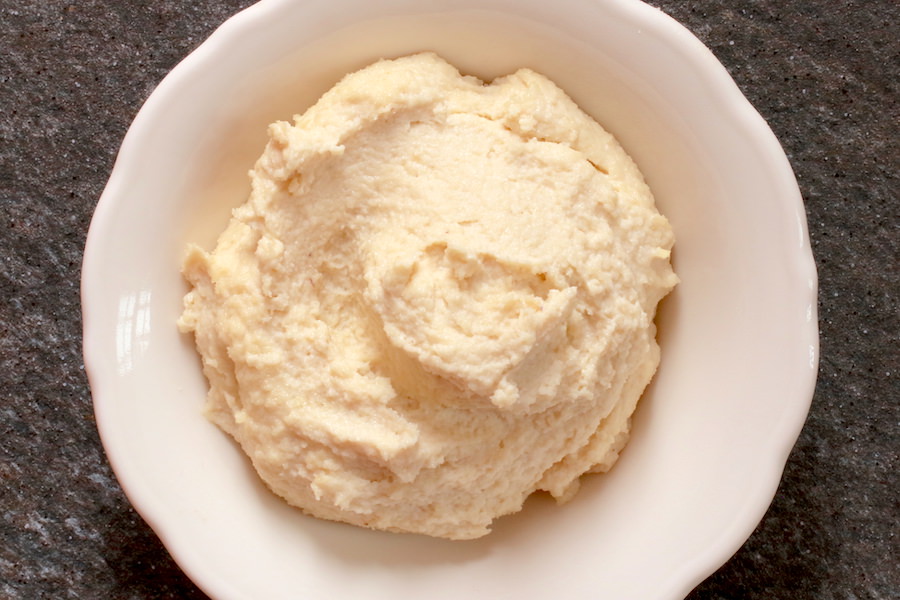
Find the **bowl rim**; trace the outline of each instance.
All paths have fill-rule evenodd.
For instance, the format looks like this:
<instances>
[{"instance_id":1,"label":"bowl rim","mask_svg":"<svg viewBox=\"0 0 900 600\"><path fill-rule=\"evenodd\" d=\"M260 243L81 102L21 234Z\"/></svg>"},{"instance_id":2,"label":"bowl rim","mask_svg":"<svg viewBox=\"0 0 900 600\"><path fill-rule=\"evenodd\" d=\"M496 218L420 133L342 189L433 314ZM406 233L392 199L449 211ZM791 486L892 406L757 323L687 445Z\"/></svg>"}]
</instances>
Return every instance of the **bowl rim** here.
<instances>
[{"instance_id":1,"label":"bowl rim","mask_svg":"<svg viewBox=\"0 0 900 600\"><path fill-rule=\"evenodd\" d=\"M748 539L767 511L780 483L786 463L806 420L814 394L819 358L819 345L817 307L818 283L803 200L791 167L782 147L766 121L747 99L726 69L709 49L689 30L663 11L638 0L578 0L586 3L603 4L606 10L617 11L640 23L645 30L685 57L684 63L694 67L695 74L707 84L708 91L740 127L749 141L765 159L767 167L790 199L783 208L792 213L797 222L799 245L791 266L808 285L807 320L803 334L809 347L810 367L804 375L802 398L793 399L778 424L778 444L767 445L765 457L769 460L768 479L756 486L757 493L733 516L733 527L723 530L716 543L709 545L704 552L685 558L671 577L673 598L683 597L728 560ZM96 421L102 444L114 472L129 502L154 531L180 567L202 590L217 598L239 597L230 584L207 572L198 553L170 530L159 502L144 490L117 450L111 431L114 427L105 398L110 397L105 381L107 369L97 341L95 318L91 311L102 274L103 257L98 250L98 239L111 227L115 208L144 137L154 121L165 98L178 92L183 85L215 60L218 48L237 42L246 32L290 4L292 0L261 0L230 17L166 75L141 107L124 137L107 184L98 202L88 231L82 263L81 290L84 364L92 395Z\"/></svg>"}]
</instances>

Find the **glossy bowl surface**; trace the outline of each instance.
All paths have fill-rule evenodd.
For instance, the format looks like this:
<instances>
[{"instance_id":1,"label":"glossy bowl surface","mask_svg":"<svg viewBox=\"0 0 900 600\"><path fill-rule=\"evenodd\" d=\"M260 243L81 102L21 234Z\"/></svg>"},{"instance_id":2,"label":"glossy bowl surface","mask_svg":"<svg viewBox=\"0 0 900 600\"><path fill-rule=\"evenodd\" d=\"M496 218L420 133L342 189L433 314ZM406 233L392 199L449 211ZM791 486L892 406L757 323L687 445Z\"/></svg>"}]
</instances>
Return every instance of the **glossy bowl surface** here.
<instances>
[{"instance_id":1,"label":"glossy bowl surface","mask_svg":"<svg viewBox=\"0 0 900 600\"><path fill-rule=\"evenodd\" d=\"M817 365L816 276L801 197L784 152L765 123L710 52L684 28L658 10L634 0L470 0L423 2L408 0L264 0L229 20L165 78L138 114L125 139L90 228L83 266L84 351L100 433L112 466L131 502L158 534L181 567L206 592L217 599L320 599L598 598L666 600L681 598L739 549L766 511L811 403ZM175 329L185 288L178 269L188 241L211 247L231 212L249 194L247 172L266 144L266 124L304 110L341 77L380 58L433 50L467 73L490 79L526 65L550 77L618 138L639 164L676 233L675 269L683 281L659 313L662 366L636 413L632 439L612 473L586 478L576 499L561 508L542 496L530 499L522 513L499 520L492 535L473 542L449 542L417 536L380 533L319 521L288 507L265 489L236 445L200 415L206 386L191 339Z\"/></svg>"}]
</instances>

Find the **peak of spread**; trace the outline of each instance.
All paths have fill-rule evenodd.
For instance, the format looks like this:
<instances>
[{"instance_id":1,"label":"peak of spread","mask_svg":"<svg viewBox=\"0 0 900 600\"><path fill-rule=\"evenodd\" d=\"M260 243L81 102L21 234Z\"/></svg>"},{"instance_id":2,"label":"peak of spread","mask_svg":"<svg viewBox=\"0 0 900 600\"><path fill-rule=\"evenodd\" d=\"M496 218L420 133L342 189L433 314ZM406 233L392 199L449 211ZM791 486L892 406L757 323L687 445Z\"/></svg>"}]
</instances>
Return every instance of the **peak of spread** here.
<instances>
[{"instance_id":1,"label":"peak of spread","mask_svg":"<svg viewBox=\"0 0 900 600\"><path fill-rule=\"evenodd\" d=\"M674 237L636 166L613 138L545 77L525 69L486 85L459 72L432 53L376 63L343 79L293 123L272 124L269 143L252 172L252 193L209 253L192 246L183 269L193 288L186 297L181 329L193 332L209 384L207 416L239 442L270 489L311 515L373 528L461 539L484 536L494 518L519 510L528 495L542 489L563 500L575 493L580 475L611 468L627 438L630 415L660 360L653 321L657 303L677 283L668 260Z\"/></svg>"}]
</instances>

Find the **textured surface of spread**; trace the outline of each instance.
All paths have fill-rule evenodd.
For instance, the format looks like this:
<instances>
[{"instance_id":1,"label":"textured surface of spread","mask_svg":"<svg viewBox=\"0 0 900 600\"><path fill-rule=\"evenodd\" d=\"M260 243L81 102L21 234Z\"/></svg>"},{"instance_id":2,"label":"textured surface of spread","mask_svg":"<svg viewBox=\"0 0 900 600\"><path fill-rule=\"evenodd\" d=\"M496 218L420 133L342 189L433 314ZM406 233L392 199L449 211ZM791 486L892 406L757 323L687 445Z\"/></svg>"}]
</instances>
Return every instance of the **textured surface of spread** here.
<instances>
[{"instance_id":1,"label":"textured surface of spread","mask_svg":"<svg viewBox=\"0 0 900 600\"><path fill-rule=\"evenodd\" d=\"M240 443L267 484L291 503L316 516L377 528L461 539L484 535L495 517L519 510L528 494L542 489L563 500L575 492L582 473L609 469L627 438L629 416L659 363L653 320L657 303L677 282L668 262L674 235L634 164L614 139L546 78L526 69L485 86L430 53L375 64L344 79L292 124L280 122L270 126L270 143L252 173L253 190L210 254L194 246L185 262L185 275L195 288L187 295L182 327L194 332L210 385L208 415Z\"/></svg>"}]
</instances>

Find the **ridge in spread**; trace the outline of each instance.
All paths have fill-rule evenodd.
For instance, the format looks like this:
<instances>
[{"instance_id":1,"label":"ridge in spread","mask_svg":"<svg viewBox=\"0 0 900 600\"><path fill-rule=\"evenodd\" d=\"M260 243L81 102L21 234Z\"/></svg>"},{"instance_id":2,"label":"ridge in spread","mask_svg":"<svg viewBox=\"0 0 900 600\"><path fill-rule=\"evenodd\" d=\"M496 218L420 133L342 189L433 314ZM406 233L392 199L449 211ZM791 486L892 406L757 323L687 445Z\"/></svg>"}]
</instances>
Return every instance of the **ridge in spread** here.
<instances>
[{"instance_id":1,"label":"ridge in spread","mask_svg":"<svg viewBox=\"0 0 900 600\"><path fill-rule=\"evenodd\" d=\"M493 518L520 510L527 496L541 489L564 501L576 492L581 474L609 470L628 437L630 415L660 360L653 320L658 301L678 282L668 261L674 237L636 166L613 138L545 77L525 69L486 85L459 72L432 53L377 63L346 77L292 124L281 122L269 126L270 142L251 173L252 195L235 213L212 253L191 246L183 270L191 285L179 327L193 332L210 386L206 408L209 418L238 441L267 485L288 502L318 517L379 529L469 540L488 533Z\"/></svg>"}]
</instances>

